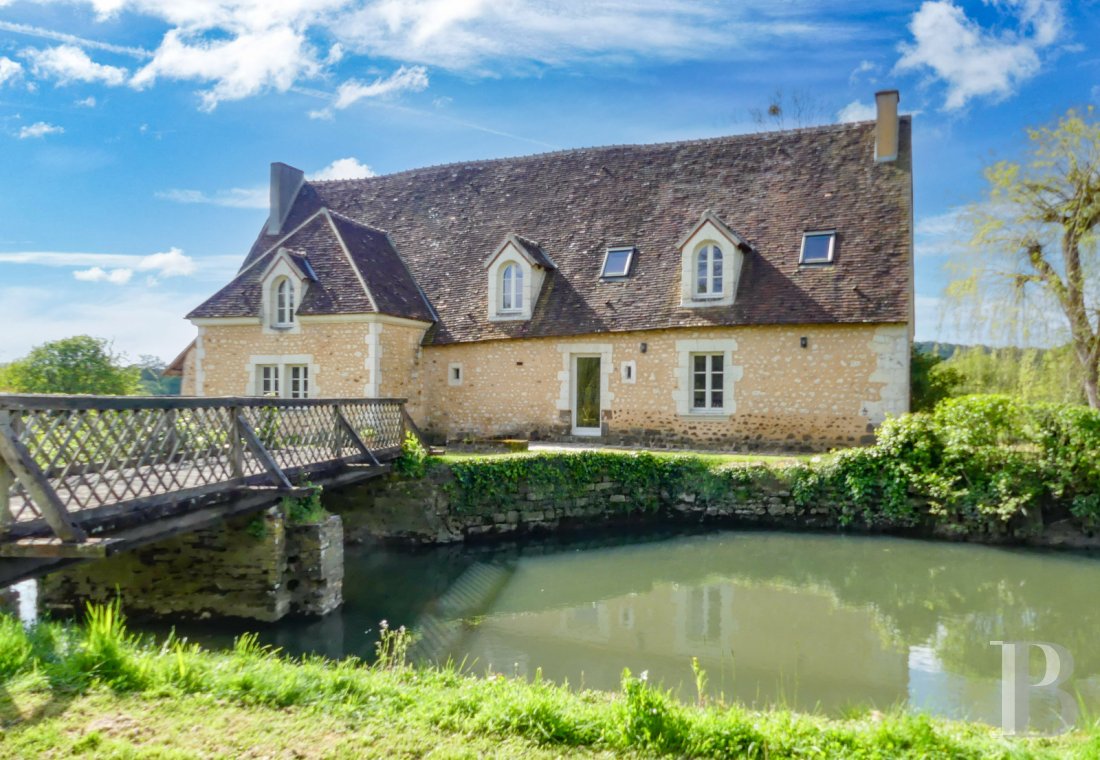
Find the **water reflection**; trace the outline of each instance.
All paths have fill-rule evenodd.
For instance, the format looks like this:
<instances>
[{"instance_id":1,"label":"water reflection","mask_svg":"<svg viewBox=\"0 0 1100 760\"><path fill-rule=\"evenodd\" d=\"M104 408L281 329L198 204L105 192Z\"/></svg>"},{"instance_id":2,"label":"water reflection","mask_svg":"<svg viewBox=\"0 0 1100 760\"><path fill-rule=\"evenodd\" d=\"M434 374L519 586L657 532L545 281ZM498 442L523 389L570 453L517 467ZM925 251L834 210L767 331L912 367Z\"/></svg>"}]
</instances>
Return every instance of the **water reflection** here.
<instances>
[{"instance_id":1,"label":"water reflection","mask_svg":"<svg viewBox=\"0 0 1100 760\"><path fill-rule=\"evenodd\" d=\"M1048 640L1068 647L1077 662L1073 684L1093 711L1100 708L1100 611L1094 597L1100 582L1100 561L1086 556L867 537L726 532L559 544L538 544L494 550L459 548L414 552L383 551L372 547L348 552L344 609L321 621L287 621L261 631L264 640L294 652L370 656L379 619L415 627L423 638L416 651L427 658L464 660L473 667L531 676L539 668L548 678L596 688L617 688L624 666L695 698L689 662L696 656L709 675L711 692L752 705L783 704L835 714L855 705L885 708L900 704L947 715L997 721L999 714L1000 651L989 640ZM229 643L235 628L183 630L208 643Z\"/></svg>"}]
</instances>

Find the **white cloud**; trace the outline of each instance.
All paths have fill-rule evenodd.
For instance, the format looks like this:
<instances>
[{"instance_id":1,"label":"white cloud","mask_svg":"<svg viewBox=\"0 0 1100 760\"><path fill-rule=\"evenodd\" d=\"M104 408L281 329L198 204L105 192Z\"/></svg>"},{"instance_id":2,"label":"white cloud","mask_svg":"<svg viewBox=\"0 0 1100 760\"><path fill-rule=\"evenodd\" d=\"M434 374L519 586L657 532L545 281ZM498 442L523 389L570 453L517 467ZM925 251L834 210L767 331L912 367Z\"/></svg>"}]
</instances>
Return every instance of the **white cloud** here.
<instances>
[{"instance_id":1,"label":"white cloud","mask_svg":"<svg viewBox=\"0 0 1100 760\"><path fill-rule=\"evenodd\" d=\"M102 64L95 62L80 48L73 45L62 45L42 50L29 48L24 54L31 64L31 68L35 76L56 80L58 86L76 82L98 82L110 86L117 86L125 83L129 72L124 68Z\"/></svg>"},{"instance_id":2,"label":"white cloud","mask_svg":"<svg viewBox=\"0 0 1100 760\"><path fill-rule=\"evenodd\" d=\"M13 33L75 45L82 48L100 50L136 58L150 58L152 53L142 48L116 45L39 27L0 20L0 30ZM4 2L0 2L1 7Z\"/></svg>"},{"instance_id":3,"label":"white cloud","mask_svg":"<svg viewBox=\"0 0 1100 760\"><path fill-rule=\"evenodd\" d=\"M369 84L356 80L349 80L340 85L332 106L339 110L345 109L361 99L388 96L404 91L422 91L428 87L429 82L426 70L423 66L401 67L388 77L379 77Z\"/></svg>"},{"instance_id":4,"label":"white cloud","mask_svg":"<svg viewBox=\"0 0 1100 760\"><path fill-rule=\"evenodd\" d=\"M75 101L74 100L74 105L79 107L94 108L97 104L97 99L93 96L89 96L89 97Z\"/></svg>"},{"instance_id":5,"label":"white cloud","mask_svg":"<svg viewBox=\"0 0 1100 760\"><path fill-rule=\"evenodd\" d=\"M309 180L341 180L363 178L375 176L375 172L367 165L360 162L352 156L335 160L324 168L310 175Z\"/></svg>"},{"instance_id":6,"label":"white cloud","mask_svg":"<svg viewBox=\"0 0 1100 760\"><path fill-rule=\"evenodd\" d=\"M208 204L235 208L266 209L269 204L269 192L267 188L233 188L226 190L221 190L211 194L191 189L173 189L155 192L155 197L164 200L188 204Z\"/></svg>"},{"instance_id":7,"label":"white cloud","mask_svg":"<svg viewBox=\"0 0 1100 760\"><path fill-rule=\"evenodd\" d=\"M73 252L32 251L0 253L0 263L44 266L58 268L88 267L81 271L73 272L76 279L84 281L106 281L121 284L129 280L134 271L146 272L164 278L193 275L197 269L196 262L179 248L172 247L168 251L146 255L112 254ZM129 270L130 275L115 274Z\"/></svg>"},{"instance_id":8,"label":"white cloud","mask_svg":"<svg viewBox=\"0 0 1100 760\"><path fill-rule=\"evenodd\" d=\"M851 102L841 109L837 114L837 121L842 123L874 120L876 117L876 107L872 104L865 104L857 100Z\"/></svg>"},{"instance_id":9,"label":"white cloud","mask_svg":"<svg viewBox=\"0 0 1100 760\"><path fill-rule=\"evenodd\" d=\"M74 278L80 281L87 282L108 282L112 284L121 285L127 284L133 276L133 270L126 268L114 269L109 271L99 267L94 267L84 270L77 270L73 272Z\"/></svg>"},{"instance_id":10,"label":"white cloud","mask_svg":"<svg viewBox=\"0 0 1100 760\"><path fill-rule=\"evenodd\" d=\"M948 85L944 107L948 111L963 108L972 98L985 97L1000 100L1012 95L1021 83L1035 76L1041 68L1039 50L1054 43L1060 37L1064 24L1061 0L992 0L991 4L1015 16L1017 29L996 31L983 28L951 0L926 0L914 14L909 26L914 42L900 45L902 56L895 66L896 71L930 71L933 77Z\"/></svg>"},{"instance_id":11,"label":"white cloud","mask_svg":"<svg viewBox=\"0 0 1100 760\"><path fill-rule=\"evenodd\" d=\"M867 76L873 82L875 78L868 76L878 71L880 66L869 60L861 60L857 67L853 70L849 76L849 82L853 84L863 76Z\"/></svg>"},{"instance_id":12,"label":"white cloud","mask_svg":"<svg viewBox=\"0 0 1100 760\"><path fill-rule=\"evenodd\" d=\"M6 57L0 56L0 87L9 81L13 81L21 76L23 69L22 65L18 62Z\"/></svg>"},{"instance_id":13,"label":"white cloud","mask_svg":"<svg viewBox=\"0 0 1100 760\"><path fill-rule=\"evenodd\" d=\"M1092 88L1091 93L1091 99L1095 102L1100 103L1100 85L1097 85Z\"/></svg>"},{"instance_id":14,"label":"white cloud","mask_svg":"<svg viewBox=\"0 0 1100 760\"><path fill-rule=\"evenodd\" d=\"M914 236L915 254L918 258L925 257L951 257L966 248L972 234L973 226L969 218L974 211L967 207L954 207L943 213L918 218L915 223Z\"/></svg>"},{"instance_id":15,"label":"white cloud","mask_svg":"<svg viewBox=\"0 0 1100 760\"><path fill-rule=\"evenodd\" d=\"M321 66L312 47L308 44L304 32L285 26L242 32L231 39L209 40L198 33L175 29L166 34L152 60L134 75L131 84L140 89L150 86L159 78L212 82L214 86L200 93L203 110L211 111L222 101L240 100L267 90L286 91L299 79L314 77L320 73Z\"/></svg>"},{"instance_id":16,"label":"white cloud","mask_svg":"<svg viewBox=\"0 0 1100 760\"><path fill-rule=\"evenodd\" d=\"M375 0L352 8L332 25L332 32L351 50L402 61L462 70L482 70L503 64L562 65L580 60L628 62L644 57L677 60L710 59L787 38L819 37L838 30L825 29L813 9L762 0L744 0L736 4L649 0L625 3L620 0L512 0L503 3L484 0Z\"/></svg>"},{"instance_id":17,"label":"white cloud","mask_svg":"<svg viewBox=\"0 0 1100 760\"><path fill-rule=\"evenodd\" d=\"M41 138L53 134L60 134L65 132L63 127L45 122L37 122L30 125L24 126L18 131L18 139Z\"/></svg>"}]
</instances>

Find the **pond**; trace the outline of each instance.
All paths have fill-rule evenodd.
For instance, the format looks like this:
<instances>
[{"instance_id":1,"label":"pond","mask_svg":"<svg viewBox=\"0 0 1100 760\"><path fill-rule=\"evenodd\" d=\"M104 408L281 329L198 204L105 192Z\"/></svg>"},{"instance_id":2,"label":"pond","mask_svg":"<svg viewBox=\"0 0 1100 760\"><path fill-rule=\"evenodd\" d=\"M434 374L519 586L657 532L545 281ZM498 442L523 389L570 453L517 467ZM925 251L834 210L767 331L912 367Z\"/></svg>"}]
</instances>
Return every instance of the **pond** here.
<instances>
[{"instance_id":1,"label":"pond","mask_svg":"<svg viewBox=\"0 0 1100 760\"><path fill-rule=\"evenodd\" d=\"M372 546L347 548L344 608L323 620L293 620L266 627L251 623L265 641L290 651L370 657L380 620L414 629L420 636L415 655L432 661L456 660L477 674L489 670L532 678L539 668L545 677L585 688L618 689L624 667L695 700L692 658L707 672L709 694L760 708L775 705L839 716L856 707L890 708L898 705L951 717L999 722L1001 650L990 641L1035 641L1059 643L1072 654L1076 665L1070 685L1090 712L1100 710L1100 560L1084 555L875 537L726 531L543 541L497 548L458 547L406 552ZM186 626L180 632L211 645L228 644L237 629ZM1032 708L1039 723L1053 721L1050 700Z\"/></svg>"}]
</instances>

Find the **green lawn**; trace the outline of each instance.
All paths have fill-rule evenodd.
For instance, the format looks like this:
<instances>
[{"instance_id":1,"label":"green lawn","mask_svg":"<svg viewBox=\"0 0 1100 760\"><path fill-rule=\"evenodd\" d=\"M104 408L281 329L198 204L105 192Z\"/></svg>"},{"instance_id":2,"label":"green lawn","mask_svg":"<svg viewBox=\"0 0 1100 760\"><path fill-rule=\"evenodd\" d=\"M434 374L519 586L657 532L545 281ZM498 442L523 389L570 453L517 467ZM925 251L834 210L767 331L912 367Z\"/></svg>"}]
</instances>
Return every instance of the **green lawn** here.
<instances>
[{"instance_id":1,"label":"green lawn","mask_svg":"<svg viewBox=\"0 0 1100 760\"><path fill-rule=\"evenodd\" d=\"M433 456L433 458L444 463L451 463L475 460L521 458L553 454L557 455L585 451L626 454L643 451L659 458L694 458L711 465L718 466L726 464L760 464L779 467L792 465L801 462L810 462L817 458L823 459L833 455L791 454L749 454L719 453L638 449L629 449L605 447L580 449L538 450L523 452L459 453L448 453Z\"/></svg>"}]
</instances>

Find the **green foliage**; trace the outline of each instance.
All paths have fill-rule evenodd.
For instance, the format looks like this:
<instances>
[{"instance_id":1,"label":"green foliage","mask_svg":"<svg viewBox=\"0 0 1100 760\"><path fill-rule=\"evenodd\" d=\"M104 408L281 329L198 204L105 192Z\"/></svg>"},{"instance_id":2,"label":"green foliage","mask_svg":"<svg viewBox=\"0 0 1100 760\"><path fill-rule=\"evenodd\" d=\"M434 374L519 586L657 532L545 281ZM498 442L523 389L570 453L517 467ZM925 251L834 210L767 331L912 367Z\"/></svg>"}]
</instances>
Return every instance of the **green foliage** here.
<instances>
[{"instance_id":1,"label":"green foliage","mask_svg":"<svg viewBox=\"0 0 1100 760\"><path fill-rule=\"evenodd\" d=\"M428 453L418 437L410 431L406 431L404 439L401 446L402 454L394 463L394 470L402 476L412 478L420 478L425 475L427 467Z\"/></svg>"},{"instance_id":2,"label":"green foliage","mask_svg":"<svg viewBox=\"0 0 1100 760\"><path fill-rule=\"evenodd\" d=\"M132 395L139 391L139 369L122 365L120 357L112 353L107 341L86 336L77 336L46 343L33 349L26 357L13 362L4 369L3 384L15 392L26 393L88 394L107 395Z\"/></svg>"},{"instance_id":3,"label":"green foliage","mask_svg":"<svg viewBox=\"0 0 1100 760\"><path fill-rule=\"evenodd\" d=\"M914 344L911 350L911 392L910 407L912 411L930 411L941 401L954 395L963 382L963 376L954 368L943 366L943 359L937 355L920 351Z\"/></svg>"},{"instance_id":4,"label":"green foliage","mask_svg":"<svg viewBox=\"0 0 1100 760\"><path fill-rule=\"evenodd\" d=\"M159 357L143 355L135 366L139 374L140 393L144 395L157 396L173 396L180 395L182 378L178 376L170 377L163 375L167 365Z\"/></svg>"},{"instance_id":5,"label":"green foliage","mask_svg":"<svg viewBox=\"0 0 1100 760\"><path fill-rule=\"evenodd\" d=\"M932 369L933 374L949 372L959 379L956 392L950 395L966 395L984 393L1012 395L1029 402L1085 403L1082 368L1069 345L1047 349L989 348L982 346L962 347L941 364ZM914 411L926 410L932 407L918 409L914 406Z\"/></svg>"},{"instance_id":6,"label":"green foliage","mask_svg":"<svg viewBox=\"0 0 1100 760\"><path fill-rule=\"evenodd\" d=\"M814 757L879 758L938 758L1095 756L1096 734L1092 728L1053 738L1018 738L1009 743L991 726L950 722L896 711L873 717L864 712L840 721L779 710L753 712L719 703L703 707L680 704L667 692L625 672L621 694L579 693L536 677L534 682L500 676L480 678L460 673L453 667L394 666L395 659L369 667L354 659L337 662L317 657L290 658L260 644L255 636L241 636L229 651L209 652L171 637L159 644L130 635L116 609L108 613L91 612L84 626L70 627L44 621L28 632L18 624L0 623L0 662L19 664L4 684L9 703L42 703L42 697L67 702L81 694L92 696L104 716L118 716L162 700L205 707L197 713L181 713L177 730L186 730L186 720L219 720L221 713L305 710L316 718L317 730L295 736L299 750L305 740L317 742L310 750L324 754L335 719L343 734L368 721L369 747L400 745L403 737L417 737L413 751L445 745L459 747L473 737L489 737L515 749L517 740L563 754L579 751L604 755L775 758ZM142 756L139 734L128 747L125 734L112 737L88 729L89 717L83 706L76 716L80 730L59 731L56 724L72 711L52 707L44 713L9 708L4 706L4 747L15 756L86 753L109 747L111 756ZM236 746L234 721L224 721L228 747ZM123 691L135 692L140 701L128 702Z\"/></svg>"},{"instance_id":7,"label":"green foliage","mask_svg":"<svg viewBox=\"0 0 1100 760\"><path fill-rule=\"evenodd\" d=\"M877 529L920 528L959 533L1024 533L1037 527L1043 510L1067 510L1088 525L1100 523L1100 411L1077 405L1029 404L1008 396L980 395L944 400L934 410L889 419L879 428L877 444L844 450L814 463L778 466L723 464L695 455L659 456L646 452L629 453L593 451L463 459L446 463L453 480L446 483L455 512L474 514L535 498L566 506L595 496L610 483L629 498L619 504L624 511L655 510L684 496L698 505L759 501L781 491L788 491L796 507L828 510L823 514L841 525Z\"/></svg>"},{"instance_id":8,"label":"green foliage","mask_svg":"<svg viewBox=\"0 0 1100 760\"><path fill-rule=\"evenodd\" d=\"M298 498L284 497L281 502L281 509L289 524L294 525L306 525L320 523L330 515L322 503L323 487L306 482L301 486L312 489L307 497Z\"/></svg>"},{"instance_id":9,"label":"green foliage","mask_svg":"<svg viewBox=\"0 0 1100 760\"><path fill-rule=\"evenodd\" d=\"M1071 357L1078 362L1083 391L1090 406L1100 409L1100 327L1096 319L1099 305L1094 280L1100 264L1097 234L1100 229L1100 123L1092 106L1082 111L1070 109L1053 124L1026 130L1030 143L1020 161L1002 160L985 169L988 191L985 201L972 207L973 234L969 250L960 250L953 264L958 276L948 287L948 295L970 310L962 317L986 334L1012 343L1029 342L1032 335L1049 341L1052 335L1068 338L1074 350Z\"/></svg>"}]
</instances>

